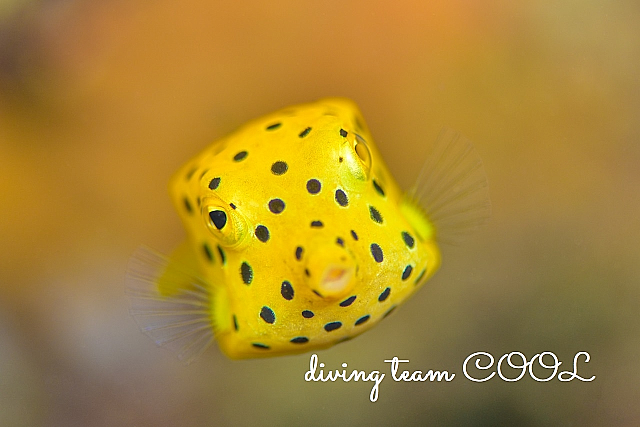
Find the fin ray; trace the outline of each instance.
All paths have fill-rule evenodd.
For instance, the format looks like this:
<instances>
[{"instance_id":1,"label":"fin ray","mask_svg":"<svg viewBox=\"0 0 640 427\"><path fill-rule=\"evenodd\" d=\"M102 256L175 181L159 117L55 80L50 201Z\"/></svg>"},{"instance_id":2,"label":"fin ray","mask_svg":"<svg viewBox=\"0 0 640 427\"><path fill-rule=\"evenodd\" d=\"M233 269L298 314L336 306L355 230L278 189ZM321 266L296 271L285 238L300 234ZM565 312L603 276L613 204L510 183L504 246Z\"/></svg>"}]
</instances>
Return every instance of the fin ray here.
<instances>
[{"instance_id":1,"label":"fin ray","mask_svg":"<svg viewBox=\"0 0 640 427\"><path fill-rule=\"evenodd\" d=\"M130 259L126 278L127 292L131 305L130 312L143 332L158 345L167 347L176 352L180 360L190 364L214 342L213 324L211 319L212 295L206 282L194 273L153 250L143 246L137 249ZM158 282L165 274L170 271L172 279L180 281L179 286L173 286L171 294L161 293Z\"/></svg>"},{"instance_id":2,"label":"fin ray","mask_svg":"<svg viewBox=\"0 0 640 427\"><path fill-rule=\"evenodd\" d=\"M440 133L432 151L422 168L415 185L407 194L420 205L435 228L438 241L449 243L456 243L463 237L486 223L491 213L491 207L487 177L480 157L469 140L463 137L459 132L445 128Z\"/></svg>"}]
</instances>

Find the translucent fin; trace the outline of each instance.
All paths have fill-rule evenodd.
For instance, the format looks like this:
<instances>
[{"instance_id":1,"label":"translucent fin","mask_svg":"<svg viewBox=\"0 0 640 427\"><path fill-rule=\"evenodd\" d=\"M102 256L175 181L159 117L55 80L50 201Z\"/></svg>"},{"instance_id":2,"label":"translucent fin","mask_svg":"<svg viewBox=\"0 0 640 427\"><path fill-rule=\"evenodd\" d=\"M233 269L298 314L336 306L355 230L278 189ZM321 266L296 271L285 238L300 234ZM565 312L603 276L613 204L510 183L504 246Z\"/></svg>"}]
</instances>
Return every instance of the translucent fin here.
<instances>
[{"instance_id":1,"label":"translucent fin","mask_svg":"<svg viewBox=\"0 0 640 427\"><path fill-rule=\"evenodd\" d=\"M194 273L146 247L139 247L130 259L126 279L127 291L131 304L130 311L143 332L154 340L157 345L168 347L177 353L179 359L189 364L210 346L214 339L213 327L211 317L212 295L207 284ZM168 276L167 271L171 272L170 277L180 281L180 285L174 286L170 294L160 292L158 282L161 276L165 281Z\"/></svg>"},{"instance_id":2,"label":"translucent fin","mask_svg":"<svg viewBox=\"0 0 640 427\"><path fill-rule=\"evenodd\" d=\"M455 244L464 236L475 230L490 218L491 210L487 177L481 160L470 141L463 137L459 132L445 128L440 133L437 140L420 173L415 185L407 194L420 205L435 228L437 241Z\"/></svg>"}]
</instances>

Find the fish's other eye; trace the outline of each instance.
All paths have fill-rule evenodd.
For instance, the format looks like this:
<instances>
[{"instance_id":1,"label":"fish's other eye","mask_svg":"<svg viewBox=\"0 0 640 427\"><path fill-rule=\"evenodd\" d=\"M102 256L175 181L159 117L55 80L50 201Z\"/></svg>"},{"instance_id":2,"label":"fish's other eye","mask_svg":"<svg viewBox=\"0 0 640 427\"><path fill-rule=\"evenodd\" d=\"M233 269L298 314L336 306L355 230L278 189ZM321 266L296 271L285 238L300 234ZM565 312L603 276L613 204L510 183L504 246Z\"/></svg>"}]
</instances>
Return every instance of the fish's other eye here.
<instances>
[{"instance_id":1,"label":"fish's other eye","mask_svg":"<svg viewBox=\"0 0 640 427\"><path fill-rule=\"evenodd\" d=\"M343 131L342 135L345 137L349 144L350 148L349 152L346 157L347 162L347 166L355 178L360 181L365 181L369 178L372 165L372 157L370 148L364 139L359 135L353 132L349 132Z\"/></svg>"},{"instance_id":2,"label":"fish's other eye","mask_svg":"<svg viewBox=\"0 0 640 427\"><path fill-rule=\"evenodd\" d=\"M355 144L354 149L356 153L367 169L370 169L371 165L371 154L368 146L365 140L359 135L355 134L356 138L355 139Z\"/></svg>"},{"instance_id":3,"label":"fish's other eye","mask_svg":"<svg viewBox=\"0 0 640 427\"><path fill-rule=\"evenodd\" d=\"M242 214L230 204L227 204L218 198L211 197L203 199L202 213L205 224L209 232L222 246L229 248L236 248L244 242L249 230L248 223Z\"/></svg>"}]
</instances>

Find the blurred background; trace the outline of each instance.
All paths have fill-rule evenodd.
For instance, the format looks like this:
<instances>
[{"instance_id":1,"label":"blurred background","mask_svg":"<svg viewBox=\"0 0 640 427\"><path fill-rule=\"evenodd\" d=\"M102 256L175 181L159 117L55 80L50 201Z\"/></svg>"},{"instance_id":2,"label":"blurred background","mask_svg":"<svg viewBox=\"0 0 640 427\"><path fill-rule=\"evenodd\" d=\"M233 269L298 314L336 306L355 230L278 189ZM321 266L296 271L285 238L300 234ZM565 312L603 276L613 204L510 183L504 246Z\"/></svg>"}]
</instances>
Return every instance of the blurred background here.
<instances>
[{"instance_id":1,"label":"blurred background","mask_svg":"<svg viewBox=\"0 0 640 427\"><path fill-rule=\"evenodd\" d=\"M640 289L640 25L640 3L631 0L347 1L173 1L1 0L0 9L0 426L404 425L465 426L640 426ZM310 354L235 362L226 359L215 346L189 367L141 333L129 312L123 283L129 255L142 243L168 254L185 236L166 192L169 175L206 145L253 118L288 105L337 94L357 101L389 166L405 189L413 183L425 153L444 125L459 130L474 142L488 173L493 205L492 221L459 247L445 247L442 270L415 297L369 333L318 354L330 369L346 361L352 369L389 371L383 360L395 356L410 360L409 370L447 369L458 377L451 383L397 383L384 379L377 403L369 402L370 383L305 383ZM496 356L519 350L529 356L552 350L570 371L575 352L588 350L592 361L580 364L579 374L594 382L533 381L472 383L462 376L462 360L477 350Z\"/></svg>"}]
</instances>

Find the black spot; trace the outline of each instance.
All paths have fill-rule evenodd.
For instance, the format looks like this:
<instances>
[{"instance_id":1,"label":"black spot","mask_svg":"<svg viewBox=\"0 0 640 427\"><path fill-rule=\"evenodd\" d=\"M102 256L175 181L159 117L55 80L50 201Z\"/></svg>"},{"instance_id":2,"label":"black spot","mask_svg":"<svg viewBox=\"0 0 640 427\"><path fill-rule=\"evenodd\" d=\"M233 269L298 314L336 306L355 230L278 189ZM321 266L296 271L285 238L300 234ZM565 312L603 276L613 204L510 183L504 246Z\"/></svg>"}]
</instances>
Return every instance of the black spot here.
<instances>
[{"instance_id":1,"label":"black spot","mask_svg":"<svg viewBox=\"0 0 640 427\"><path fill-rule=\"evenodd\" d=\"M356 326L364 323L369 320L370 316L371 315L365 315L358 319L355 323Z\"/></svg>"},{"instance_id":2,"label":"black spot","mask_svg":"<svg viewBox=\"0 0 640 427\"><path fill-rule=\"evenodd\" d=\"M344 159L342 158L344 157L339 157L339 162L342 163Z\"/></svg>"},{"instance_id":3,"label":"black spot","mask_svg":"<svg viewBox=\"0 0 640 427\"><path fill-rule=\"evenodd\" d=\"M380 295L378 299L379 302L383 302L384 301L389 297L391 289L388 286Z\"/></svg>"},{"instance_id":4,"label":"black spot","mask_svg":"<svg viewBox=\"0 0 640 427\"><path fill-rule=\"evenodd\" d=\"M235 210L237 208L236 205L235 205L232 203L229 204L231 208Z\"/></svg>"},{"instance_id":5,"label":"black spot","mask_svg":"<svg viewBox=\"0 0 640 427\"><path fill-rule=\"evenodd\" d=\"M407 280L411 274L413 269L411 265L407 265L404 270L402 274L402 280Z\"/></svg>"},{"instance_id":6,"label":"black spot","mask_svg":"<svg viewBox=\"0 0 640 427\"><path fill-rule=\"evenodd\" d=\"M396 306L392 306L383 316L383 318L385 318L391 314L396 308Z\"/></svg>"},{"instance_id":7,"label":"black spot","mask_svg":"<svg viewBox=\"0 0 640 427\"><path fill-rule=\"evenodd\" d=\"M233 317L233 323L235 331L238 331L239 329L236 316L234 314Z\"/></svg>"},{"instance_id":8,"label":"black spot","mask_svg":"<svg viewBox=\"0 0 640 427\"><path fill-rule=\"evenodd\" d=\"M311 127L307 127L306 129L302 131L299 135L300 138L303 138L307 136L311 130Z\"/></svg>"},{"instance_id":9,"label":"black spot","mask_svg":"<svg viewBox=\"0 0 640 427\"><path fill-rule=\"evenodd\" d=\"M339 304L341 307L345 307L349 306L355 301L356 297L355 295L354 295L343 301Z\"/></svg>"},{"instance_id":10,"label":"black spot","mask_svg":"<svg viewBox=\"0 0 640 427\"><path fill-rule=\"evenodd\" d=\"M338 204L343 207L344 207L348 206L349 200L348 202L348 198L346 194L343 190L339 189L337 189L335 193L335 199Z\"/></svg>"},{"instance_id":11,"label":"black spot","mask_svg":"<svg viewBox=\"0 0 640 427\"><path fill-rule=\"evenodd\" d=\"M222 248L218 245L217 248L218 251L222 262L222 264L226 264L226 257L224 252Z\"/></svg>"},{"instance_id":12,"label":"black spot","mask_svg":"<svg viewBox=\"0 0 640 427\"><path fill-rule=\"evenodd\" d=\"M315 179L311 179L307 181L306 185L307 191L311 194L316 194L320 192L321 190L321 184L319 180Z\"/></svg>"},{"instance_id":13,"label":"black spot","mask_svg":"<svg viewBox=\"0 0 640 427\"><path fill-rule=\"evenodd\" d=\"M419 275L416 279L414 283L415 284L417 285L423 278L426 272L426 269L424 269Z\"/></svg>"},{"instance_id":14,"label":"black spot","mask_svg":"<svg viewBox=\"0 0 640 427\"><path fill-rule=\"evenodd\" d=\"M334 322L331 322L324 325L324 329L328 332L338 329L342 326L342 323L338 321Z\"/></svg>"},{"instance_id":15,"label":"black spot","mask_svg":"<svg viewBox=\"0 0 640 427\"><path fill-rule=\"evenodd\" d=\"M383 254L382 250L378 244L374 243L373 242L370 246L370 250L372 255L375 260L375 261L379 263L383 261Z\"/></svg>"},{"instance_id":16,"label":"black spot","mask_svg":"<svg viewBox=\"0 0 640 427\"><path fill-rule=\"evenodd\" d=\"M383 221L382 215L380 213L375 207L371 206L369 206L370 214L371 219L375 222L381 224Z\"/></svg>"},{"instance_id":17,"label":"black spot","mask_svg":"<svg viewBox=\"0 0 640 427\"><path fill-rule=\"evenodd\" d=\"M240 271L243 282L248 285L252 283L253 277L253 271L250 265L246 262L242 262Z\"/></svg>"},{"instance_id":18,"label":"black spot","mask_svg":"<svg viewBox=\"0 0 640 427\"><path fill-rule=\"evenodd\" d=\"M209 184L209 189L214 190L218 188L220 183L221 179L220 177L216 177L211 180Z\"/></svg>"},{"instance_id":19,"label":"black spot","mask_svg":"<svg viewBox=\"0 0 640 427\"><path fill-rule=\"evenodd\" d=\"M319 228L323 227L323 223L320 221L312 221L311 223L311 227L315 227Z\"/></svg>"},{"instance_id":20,"label":"black spot","mask_svg":"<svg viewBox=\"0 0 640 427\"><path fill-rule=\"evenodd\" d=\"M383 189L378 183L375 179L371 182L373 182L373 185L376 191L379 195L384 197L385 195L385 193Z\"/></svg>"},{"instance_id":21,"label":"black spot","mask_svg":"<svg viewBox=\"0 0 640 427\"><path fill-rule=\"evenodd\" d=\"M263 306L260 313L260 317L267 323L272 324L275 322L275 314L272 309L266 306Z\"/></svg>"},{"instance_id":22,"label":"black spot","mask_svg":"<svg viewBox=\"0 0 640 427\"><path fill-rule=\"evenodd\" d=\"M413 248L414 246L415 241L414 239L408 232L404 231L401 234L406 246L409 248Z\"/></svg>"},{"instance_id":23,"label":"black spot","mask_svg":"<svg viewBox=\"0 0 640 427\"><path fill-rule=\"evenodd\" d=\"M297 260L300 260L302 258L303 252L303 248L299 246L298 246L295 251L295 256Z\"/></svg>"},{"instance_id":24,"label":"black spot","mask_svg":"<svg viewBox=\"0 0 640 427\"><path fill-rule=\"evenodd\" d=\"M280 127L282 123L278 122L267 126L266 129L267 130L269 131L274 130Z\"/></svg>"},{"instance_id":25,"label":"black spot","mask_svg":"<svg viewBox=\"0 0 640 427\"><path fill-rule=\"evenodd\" d=\"M306 276L309 277L311 276L309 270L307 269L304 270ZM321 295L318 292L314 291L317 295Z\"/></svg>"},{"instance_id":26,"label":"black spot","mask_svg":"<svg viewBox=\"0 0 640 427\"><path fill-rule=\"evenodd\" d=\"M186 178L187 181L190 180L193 175L197 170L197 166L195 166L187 173Z\"/></svg>"},{"instance_id":27,"label":"black spot","mask_svg":"<svg viewBox=\"0 0 640 427\"><path fill-rule=\"evenodd\" d=\"M271 169L272 173L276 175L282 175L287 172L288 168L288 166L286 162L282 161L276 161L276 162L272 164Z\"/></svg>"},{"instance_id":28,"label":"black spot","mask_svg":"<svg viewBox=\"0 0 640 427\"><path fill-rule=\"evenodd\" d=\"M296 337L290 340L291 343L300 344L306 343L310 340L306 337Z\"/></svg>"},{"instance_id":29,"label":"black spot","mask_svg":"<svg viewBox=\"0 0 640 427\"><path fill-rule=\"evenodd\" d=\"M208 244L204 243L203 246L203 250L206 257L209 262L212 262L213 260L213 256L209 247Z\"/></svg>"},{"instance_id":30,"label":"black spot","mask_svg":"<svg viewBox=\"0 0 640 427\"><path fill-rule=\"evenodd\" d=\"M342 137L346 137L348 133L346 130L342 129L340 129L340 134Z\"/></svg>"},{"instance_id":31,"label":"black spot","mask_svg":"<svg viewBox=\"0 0 640 427\"><path fill-rule=\"evenodd\" d=\"M285 208L285 204L283 200L279 199L276 198L269 201L268 205L269 209L272 213L277 214L281 213Z\"/></svg>"},{"instance_id":32,"label":"black spot","mask_svg":"<svg viewBox=\"0 0 640 427\"><path fill-rule=\"evenodd\" d=\"M341 246L344 247L344 240L342 238L338 237L336 240L336 243Z\"/></svg>"},{"instance_id":33,"label":"black spot","mask_svg":"<svg viewBox=\"0 0 640 427\"><path fill-rule=\"evenodd\" d=\"M193 210L191 205L188 199L186 197L183 199L186 211L190 214L193 213Z\"/></svg>"},{"instance_id":34,"label":"black spot","mask_svg":"<svg viewBox=\"0 0 640 427\"><path fill-rule=\"evenodd\" d=\"M353 238L353 239L357 241L358 239L358 237L355 231L353 230L351 230L351 234Z\"/></svg>"},{"instance_id":35,"label":"black spot","mask_svg":"<svg viewBox=\"0 0 640 427\"><path fill-rule=\"evenodd\" d=\"M242 152L239 152L232 158L237 162L244 160L247 157L248 153L247 151L240 151Z\"/></svg>"},{"instance_id":36,"label":"black spot","mask_svg":"<svg viewBox=\"0 0 640 427\"><path fill-rule=\"evenodd\" d=\"M292 300L294 296L294 291L292 286L291 283L286 280L282 282L281 289L281 295L287 300Z\"/></svg>"},{"instance_id":37,"label":"black spot","mask_svg":"<svg viewBox=\"0 0 640 427\"><path fill-rule=\"evenodd\" d=\"M215 210L209 212L209 216L215 227L219 230L223 228L226 224L227 220L227 216L225 212L222 210Z\"/></svg>"},{"instance_id":38,"label":"black spot","mask_svg":"<svg viewBox=\"0 0 640 427\"><path fill-rule=\"evenodd\" d=\"M314 313L313 312L308 310L304 310L303 312L302 310L302 316L305 318L312 318L314 317Z\"/></svg>"},{"instance_id":39,"label":"black spot","mask_svg":"<svg viewBox=\"0 0 640 427\"><path fill-rule=\"evenodd\" d=\"M269 230L265 226L261 225L258 225L255 230L255 234L258 239L262 242L266 242L269 240L270 236Z\"/></svg>"},{"instance_id":40,"label":"black spot","mask_svg":"<svg viewBox=\"0 0 640 427\"><path fill-rule=\"evenodd\" d=\"M271 348L270 347L264 344L258 343L252 343L252 346L256 348L261 349L267 350Z\"/></svg>"}]
</instances>

